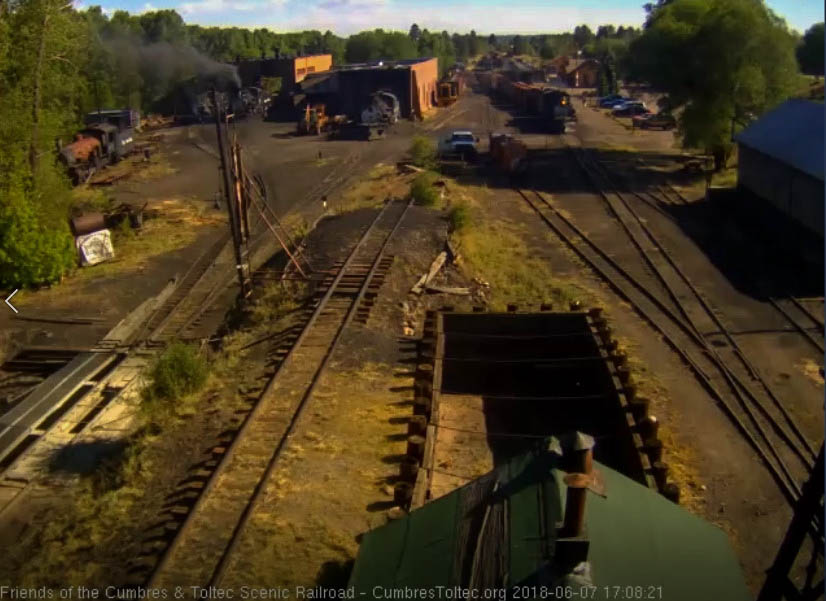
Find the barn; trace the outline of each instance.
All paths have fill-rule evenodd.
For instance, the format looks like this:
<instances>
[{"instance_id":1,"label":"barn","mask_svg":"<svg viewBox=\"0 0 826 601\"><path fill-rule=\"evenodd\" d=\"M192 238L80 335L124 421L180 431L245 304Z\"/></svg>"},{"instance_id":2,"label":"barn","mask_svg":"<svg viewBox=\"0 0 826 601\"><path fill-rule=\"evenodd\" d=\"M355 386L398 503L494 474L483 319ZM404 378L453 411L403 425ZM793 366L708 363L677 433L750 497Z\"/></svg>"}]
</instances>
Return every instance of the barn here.
<instances>
[{"instance_id":1,"label":"barn","mask_svg":"<svg viewBox=\"0 0 826 601\"><path fill-rule=\"evenodd\" d=\"M824 108L822 104L800 99L791 99L768 112L734 137L738 147L738 189L754 201L766 203L757 211L771 215L784 214L796 228L803 228L823 239L824 232Z\"/></svg>"}]
</instances>

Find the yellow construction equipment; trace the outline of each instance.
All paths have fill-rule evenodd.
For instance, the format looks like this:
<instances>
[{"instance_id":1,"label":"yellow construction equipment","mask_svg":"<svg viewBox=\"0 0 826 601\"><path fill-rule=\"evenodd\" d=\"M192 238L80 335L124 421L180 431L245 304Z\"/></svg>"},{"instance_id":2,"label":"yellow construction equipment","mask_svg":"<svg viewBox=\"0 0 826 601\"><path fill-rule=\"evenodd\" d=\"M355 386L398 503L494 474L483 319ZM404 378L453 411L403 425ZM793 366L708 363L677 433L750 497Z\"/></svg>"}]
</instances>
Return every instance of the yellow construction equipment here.
<instances>
[{"instance_id":1,"label":"yellow construction equipment","mask_svg":"<svg viewBox=\"0 0 826 601\"><path fill-rule=\"evenodd\" d=\"M304 114L298 124L298 135L312 134L319 135L328 128L329 117L326 114L326 108L324 104L316 104L312 106L308 104L305 108Z\"/></svg>"},{"instance_id":2,"label":"yellow construction equipment","mask_svg":"<svg viewBox=\"0 0 826 601\"><path fill-rule=\"evenodd\" d=\"M456 79L452 80L444 81L438 84L437 97L438 106L444 107L449 106L457 101L460 91L460 82Z\"/></svg>"}]
</instances>

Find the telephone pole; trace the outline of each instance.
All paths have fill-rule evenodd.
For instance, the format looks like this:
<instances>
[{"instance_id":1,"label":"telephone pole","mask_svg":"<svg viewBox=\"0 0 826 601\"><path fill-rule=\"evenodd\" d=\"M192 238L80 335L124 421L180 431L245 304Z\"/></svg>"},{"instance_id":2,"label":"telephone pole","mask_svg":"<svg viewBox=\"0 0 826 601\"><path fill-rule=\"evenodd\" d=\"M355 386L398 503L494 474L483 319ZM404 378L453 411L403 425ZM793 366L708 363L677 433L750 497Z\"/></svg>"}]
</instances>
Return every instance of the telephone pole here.
<instances>
[{"instance_id":1,"label":"telephone pole","mask_svg":"<svg viewBox=\"0 0 826 601\"><path fill-rule=\"evenodd\" d=\"M224 138L224 131L221 125L221 108L219 107L217 93L213 87L211 93L216 129L217 141L220 160L225 201L229 215L229 224L231 229L238 280L242 301L248 298L252 290L249 272L248 253L241 247L246 245L246 238L243 233L247 228L242 228L246 221L240 210L243 205L240 182L233 182L234 169L232 173L228 166L226 142Z\"/></svg>"}]
</instances>

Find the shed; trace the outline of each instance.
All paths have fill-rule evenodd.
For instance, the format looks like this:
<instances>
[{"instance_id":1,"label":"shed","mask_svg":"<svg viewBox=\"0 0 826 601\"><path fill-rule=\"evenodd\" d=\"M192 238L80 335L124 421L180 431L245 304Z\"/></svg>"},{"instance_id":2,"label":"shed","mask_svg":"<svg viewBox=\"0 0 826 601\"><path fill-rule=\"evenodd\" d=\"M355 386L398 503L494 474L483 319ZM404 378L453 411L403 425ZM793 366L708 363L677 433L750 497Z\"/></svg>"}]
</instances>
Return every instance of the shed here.
<instances>
[{"instance_id":1,"label":"shed","mask_svg":"<svg viewBox=\"0 0 826 601\"><path fill-rule=\"evenodd\" d=\"M795 223L822 238L824 234L824 105L801 99L790 99L765 114L734 137L738 147L738 188L760 199L787 216Z\"/></svg>"},{"instance_id":2,"label":"shed","mask_svg":"<svg viewBox=\"0 0 826 601\"><path fill-rule=\"evenodd\" d=\"M569 86L574 87L596 87L598 82L601 66L598 60L591 59L572 59L566 65L562 73L563 77Z\"/></svg>"},{"instance_id":3,"label":"shed","mask_svg":"<svg viewBox=\"0 0 826 601\"><path fill-rule=\"evenodd\" d=\"M515 587L538 587L521 589L521 598L586 598L590 599L653 598L669 601L695 601L700 599L751 600L739 564L724 533L651 490L595 461L600 483L597 492L587 491L584 531L577 537L561 535L557 525L564 520L569 482L578 482L563 470L566 463L557 439L549 439L470 483L364 535L350 580L356 598L402 598L388 595L412 589L423 596L440 590L476 590L480 599L489 591L507 589L508 595L495 598L514 598ZM552 587L571 585L574 596L540 594L539 586Z\"/></svg>"}]
</instances>

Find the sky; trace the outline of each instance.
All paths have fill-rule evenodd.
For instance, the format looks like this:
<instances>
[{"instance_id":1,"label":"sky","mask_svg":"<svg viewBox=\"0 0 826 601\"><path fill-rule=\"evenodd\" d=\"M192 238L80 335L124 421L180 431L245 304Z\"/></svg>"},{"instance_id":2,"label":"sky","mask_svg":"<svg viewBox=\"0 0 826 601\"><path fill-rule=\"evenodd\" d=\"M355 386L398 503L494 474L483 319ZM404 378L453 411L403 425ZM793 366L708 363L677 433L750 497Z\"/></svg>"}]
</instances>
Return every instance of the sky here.
<instances>
[{"instance_id":1,"label":"sky","mask_svg":"<svg viewBox=\"0 0 826 601\"><path fill-rule=\"evenodd\" d=\"M170 8L178 11L189 24L224 26L266 27L278 32L308 29L328 30L343 36L376 27L407 31L412 23L434 31L467 32L474 28L479 33L549 33L573 30L574 26L585 23L595 30L599 24L629 25L640 26L644 19L643 0L148 0L99 0L106 13L121 9L134 13ZM812 24L824 20L824 0L767 0L769 7L786 19L791 27L802 32ZM97 4L94 0L78 0L82 7Z\"/></svg>"}]
</instances>

